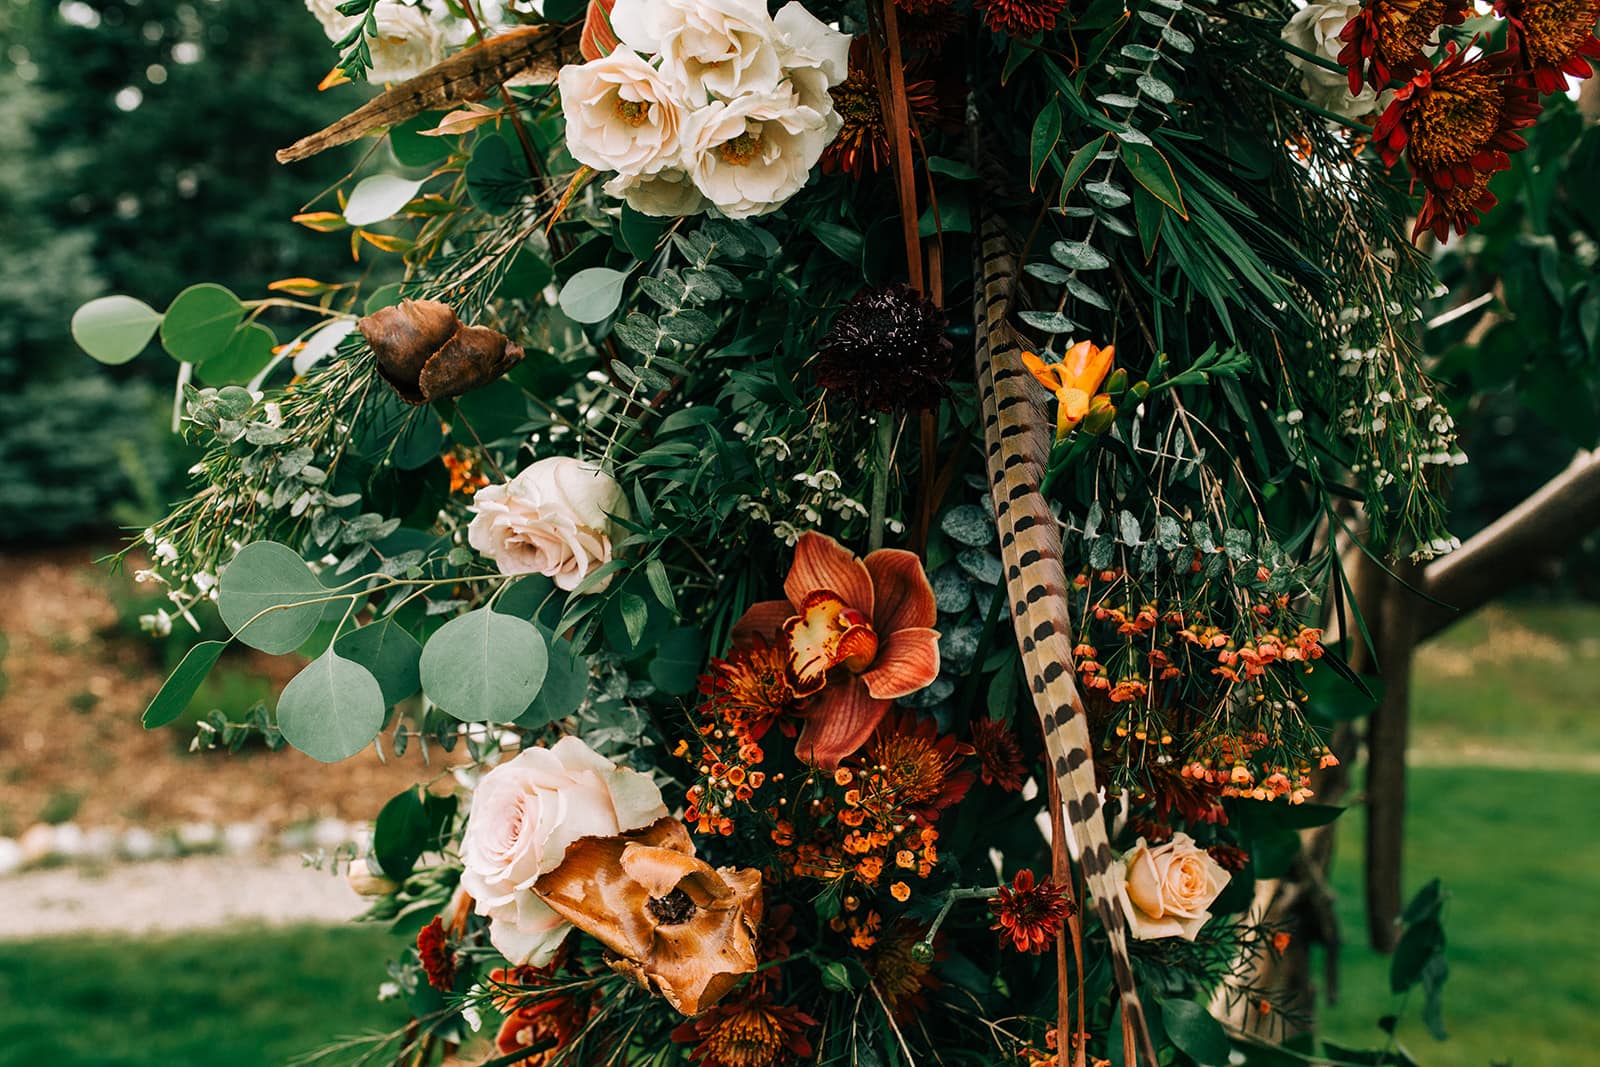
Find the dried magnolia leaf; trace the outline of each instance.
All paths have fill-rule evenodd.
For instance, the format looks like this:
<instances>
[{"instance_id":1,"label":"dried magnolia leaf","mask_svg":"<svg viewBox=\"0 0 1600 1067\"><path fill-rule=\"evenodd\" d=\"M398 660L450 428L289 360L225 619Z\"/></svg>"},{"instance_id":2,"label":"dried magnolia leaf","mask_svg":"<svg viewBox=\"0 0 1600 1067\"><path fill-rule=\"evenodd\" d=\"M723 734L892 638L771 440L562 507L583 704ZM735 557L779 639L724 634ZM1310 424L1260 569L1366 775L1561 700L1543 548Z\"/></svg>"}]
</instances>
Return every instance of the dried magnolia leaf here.
<instances>
[{"instance_id":1,"label":"dried magnolia leaf","mask_svg":"<svg viewBox=\"0 0 1600 1067\"><path fill-rule=\"evenodd\" d=\"M417 404L460 395L494 381L522 359L523 349L495 330L477 326L463 326L452 308L433 300L407 300L362 318L357 324L375 354L380 375L409 403Z\"/></svg>"},{"instance_id":2,"label":"dried magnolia leaf","mask_svg":"<svg viewBox=\"0 0 1600 1067\"><path fill-rule=\"evenodd\" d=\"M460 134L497 119L501 113L500 110L476 103L472 103L444 115L436 127L418 131L420 136L448 136Z\"/></svg>"},{"instance_id":3,"label":"dried magnolia leaf","mask_svg":"<svg viewBox=\"0 0 1600 1067\"><path fill-rule=\"evenodd\" d=\"M668 817L641 831L613 837L583 839L569 848L561 866L538 879L533 888L541 899L564 918L605 945L618 957L610 966L662 996L684 1015L699 1015L757 967L757 941L763 909L761 873L754 869L714 868L694 857L694 846L682 822Z\"/></svg>"},{"instance_id":4,"label":"dried magnolia leaf","mask_svg":"<svg viewBox=\"0 0 1600 1067\"><path fill-rule=\"evenodd\" d=\"M446 109L481 99L507 82L553 82L562 63L561 26L543 25L508 31L452 55L416 77L391 88L329 126L275 153L279 163L295 162L357 139L375 130L399 124L424 111Z\"/></svg>"}]
</instances>

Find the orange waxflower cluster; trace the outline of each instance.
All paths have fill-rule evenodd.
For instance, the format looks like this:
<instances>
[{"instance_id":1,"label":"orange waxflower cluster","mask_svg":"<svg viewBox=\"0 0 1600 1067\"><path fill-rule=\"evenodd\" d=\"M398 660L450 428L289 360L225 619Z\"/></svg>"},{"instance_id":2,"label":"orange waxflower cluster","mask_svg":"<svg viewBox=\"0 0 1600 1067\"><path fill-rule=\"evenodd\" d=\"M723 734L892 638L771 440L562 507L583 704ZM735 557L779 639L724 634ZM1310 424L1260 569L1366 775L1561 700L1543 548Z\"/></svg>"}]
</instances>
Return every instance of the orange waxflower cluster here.
<instances>
[{"instance_id":1,"label":"orange waxflower cluster","mask_svg":"<svg viewBox=\"0 0 1600 1067\"><path fill-rule=\"evenodd\" d=\"M786 816L775 810L772 838L784 867L796 876L840 885L842 911L830 921L834 931L845 934L859 950L875 944L883 916L866 902L881 893L900 904L909 901L916 883L931 877L939 860L937 821L941 812L961 800L978 776L963 766L974 749L938 732L933 721L902 712L887 715L859 757L829 773L820 771L807 784L816 793L802 811ZM796 829L796 816L805 829Z\"/></svg>"},{"instance_id":2,"label":"orange waxflower cluster","mask_svg":"<svg viewBox=\"0 0 1600 1067\"><path fill-rule=\"evenodd\" d=\"M1193 760L1184 764L1180 772L1183 776L1220 786L1219 795L1266 801L1287 797L1291 804L1302 803L1314 795L1310 785L1310 777L1314 768L1309 760L1297 761L1291 765L1280 760L1260 760L1258 755L1273 748L1271 739L1264 731L1246 734L1218 734L1208 739L1201 747ZM1317 746L1308 753L1319 769L1335 766L1340 762L1326 746Z\"/></svg>"},{"instance_id":3,"label":"orange waxflower cluster","mask_svg":"<svg viewBox=\"0 0 1600 1067\"><path fill-rule=\"evenodd\" d=\"M450 482L450 493L460 493L470 496L489 484L489 478L479 470L477 457L464 447L456 446L443 454L439 459L449 474Z\"/></svg>"}]
</instances>

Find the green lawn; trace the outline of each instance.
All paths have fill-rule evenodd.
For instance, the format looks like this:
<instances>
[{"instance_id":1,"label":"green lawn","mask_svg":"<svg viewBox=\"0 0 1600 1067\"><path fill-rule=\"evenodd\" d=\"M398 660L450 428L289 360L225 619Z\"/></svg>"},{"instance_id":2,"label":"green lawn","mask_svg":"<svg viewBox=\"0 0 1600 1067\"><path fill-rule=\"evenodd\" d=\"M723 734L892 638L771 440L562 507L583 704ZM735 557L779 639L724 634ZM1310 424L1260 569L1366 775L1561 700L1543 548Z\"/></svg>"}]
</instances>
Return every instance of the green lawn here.
<instances>
[{"instance_id":1,"label":"green lawn","mask_svg":"<svg viewBox=\"0 0 1600 1067\"><path fill-rule=\"evenodd\" d=\"M1492 606L1460 622L1419 651L1413 697L1414 749L1421 749L1434 762L1446 762L1451 752L1481 758L1487 749L1514 755L1554 756L1541 766L1568 760L1587 761L1586 770L1600 770L1600 650L1600 606L1587 604Z\"/></svg>"},{"instance_id":2,"label":"green lawn","mask_svg":"<svg viewBox=\"0 0 1600 1067\"><path fill-rule=\"evenodd\" d=\"M1486 1067L1495 1062L1521 1067L1567 1067L1600 1061L1600 1012L1596 1012L1596 991L1600 984L1600 951L1594 936L1600 925L1600 832L1593 817L1597 776L1467 768L1414 768L1409 779L1406 869L1408 893L1438 875L1451 895L1445 916L1450 972L1444 995L1448 1041L1437 1043L1420 1024L1420 1003L1410 1006L1400 1038L1424 1067ZM1359 862L1361 843L1360 814L1351 812L1341 835L1334 881L1346 944L1341 966L1342 1001L1324 1017L1324 1034L1344 1044L1370 1048L1383 1042L1374 1020L1397 1007L1387 985L1388 959L1367 949Z\"/></svg>"},{"instance_id":3,"label":"green lawn","mask_svg":"<svg viewBox=\"0 0 1600 1067\"><path fill-rule=\"evenodd\" d=\"M0 1067L278 1067L327 1043L336 1036L396 1027L406 1018L398 1003L377 1003L376 988L385 975L384 962L399 944L381 928L351 927L254 929L130 941L101 937L0 944Z\"/></svg>"}]
</instances>

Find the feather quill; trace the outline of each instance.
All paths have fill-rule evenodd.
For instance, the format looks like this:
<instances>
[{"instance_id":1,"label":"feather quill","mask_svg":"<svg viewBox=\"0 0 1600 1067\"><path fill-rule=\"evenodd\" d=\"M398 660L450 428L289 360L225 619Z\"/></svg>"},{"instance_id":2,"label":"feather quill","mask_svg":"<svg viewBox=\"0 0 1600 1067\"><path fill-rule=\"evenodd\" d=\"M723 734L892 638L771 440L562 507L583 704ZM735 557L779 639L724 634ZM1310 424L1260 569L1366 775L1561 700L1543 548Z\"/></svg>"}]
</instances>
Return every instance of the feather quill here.
<instances>
[{"instance_id":1,"label":"feather quill","mask_svg":"<svg viewBox=\"0 0 1600 1067\"><path fill-rule=\"evenodd\" d=\"M1131 1031L1139 1056L1128 1050L1127 1063L1158 1063L1136 987L1128 947L1128 925L1123 911L1093 763L1091 741L1081 698L1076 686L1062 544L1056 520L1040 490L1052 446L1054 426L1043 407L1044 392L1022 365L1020 340L1008 322L1016 265L1004 227L992 213L983 219L980 261L975 294L977 379L983 414L990 485L1005 571L1007 593L1024 664L1065 813L1066 844L1074 861L1080 864L1109 944L1123 1011L1125 1038Z\"/></svg>"}]
</instances>

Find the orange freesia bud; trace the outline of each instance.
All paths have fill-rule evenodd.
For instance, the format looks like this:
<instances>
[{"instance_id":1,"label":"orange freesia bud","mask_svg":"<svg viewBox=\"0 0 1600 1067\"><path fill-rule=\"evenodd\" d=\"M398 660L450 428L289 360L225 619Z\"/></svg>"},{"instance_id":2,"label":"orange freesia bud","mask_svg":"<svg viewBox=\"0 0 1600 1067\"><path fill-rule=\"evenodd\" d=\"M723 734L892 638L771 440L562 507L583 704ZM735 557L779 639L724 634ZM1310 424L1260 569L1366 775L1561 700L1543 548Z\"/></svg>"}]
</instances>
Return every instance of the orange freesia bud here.
<instances>
[{"instance_id":1,"label":"orange freesia bud","mask_svg":"<svg viewBox=\"0 0 1600 1067\"><path fill-rule=\"evenodd\" d=\"M1110 372L1114 356L1114 346L1098 347L1088 340L1071 345L1059 363L1048 364L1032 352L1024 352L1022 358L1025 366L1037 381L1052 391L1057 400L1057 440L1066 437L1089 413L1092 399Z\"/></svg>"}]
</instances>

